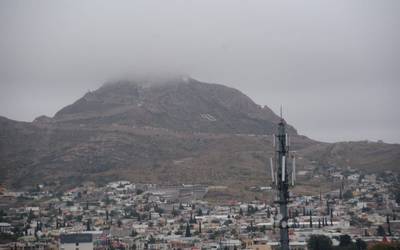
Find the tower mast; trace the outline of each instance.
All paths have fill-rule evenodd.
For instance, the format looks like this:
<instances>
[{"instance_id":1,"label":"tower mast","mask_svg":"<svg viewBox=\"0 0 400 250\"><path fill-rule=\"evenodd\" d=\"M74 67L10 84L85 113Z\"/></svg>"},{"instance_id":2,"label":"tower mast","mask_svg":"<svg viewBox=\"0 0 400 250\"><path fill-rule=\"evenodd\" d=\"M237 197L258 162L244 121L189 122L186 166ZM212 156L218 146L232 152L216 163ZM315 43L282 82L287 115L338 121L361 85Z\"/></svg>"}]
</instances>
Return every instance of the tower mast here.
<instances>
[{"instance_id":1,"label":"tower mast","mask_svg":"<svg viewBox=\"0 0 400 250\"><path fill-rule=\"evenodd\" d=\"M289 197L289 193L288 189L289 187L288 182L288 178L286 164L286 160L288 153L287 138L285 122L281 117L281 121L278 125L278 132L277 139L278 145L276 153L277 153L278 167L277 171L278 175L278 181L277 186L279 193L279 198L278 202L280 207L280 213L282 217L279 225L280 229L280 234L281 250L289 250L288 222L288 211L287 206Z\"/></svg>"},{"instance_id":2,"label":"tower mast","mask_svg":"<svg viewBox=\"0 0 400 250\"><path fill-rule=\"evenodd\" d=\"M277 192L277 198L276 203L279 204L280 210L280 219L279 223L280 233L280 242L281 250L289 250L288 217L289 188L290 184L294 185L295 179L295 160L293 156L291 169L288 169L290 157L289 146L289 140L288 136L286 132L286 123L282 117L278 125L277 133L273 139L274 142L275 158L274 162L271 158L271 172L273 184Z\"/></svg>"}]
</instances>

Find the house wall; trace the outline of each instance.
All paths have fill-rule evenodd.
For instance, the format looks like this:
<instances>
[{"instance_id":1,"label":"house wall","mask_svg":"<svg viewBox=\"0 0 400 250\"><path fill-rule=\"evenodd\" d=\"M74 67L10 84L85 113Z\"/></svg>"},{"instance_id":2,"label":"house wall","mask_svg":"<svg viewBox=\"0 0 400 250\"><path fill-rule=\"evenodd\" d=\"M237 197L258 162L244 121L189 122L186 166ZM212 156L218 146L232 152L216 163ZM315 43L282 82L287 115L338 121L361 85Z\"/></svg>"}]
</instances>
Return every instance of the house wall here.
<instances>
[{"instance_id":1,"label":"house wall","mask_svg":"<svg viewBox=\"0 0 400 250\"><path fill-rule=\"evenodd\" d=\"M79 243L78 247L75 243L67 244L62 244L60 248L62 250L93 250L93 243L92 242L88 243Z\"/></svg>"}]
</instances>

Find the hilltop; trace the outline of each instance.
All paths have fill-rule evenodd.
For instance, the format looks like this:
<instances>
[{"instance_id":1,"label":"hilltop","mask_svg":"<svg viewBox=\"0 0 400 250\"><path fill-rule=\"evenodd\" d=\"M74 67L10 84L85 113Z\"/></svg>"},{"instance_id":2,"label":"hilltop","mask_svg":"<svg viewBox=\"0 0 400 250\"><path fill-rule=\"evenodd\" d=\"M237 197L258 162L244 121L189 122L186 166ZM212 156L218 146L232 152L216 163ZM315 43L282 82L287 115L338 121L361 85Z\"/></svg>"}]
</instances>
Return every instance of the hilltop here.
<instances>
[{"instance_id":1,"label":"hilltop","mask_svg":"<svg viewBox=\"0 0 400 250\"><path fill-rule=\"evenodd\" d=\"M280 119L269 108L258 105L238 90L217 84L203 83L193 79L184 77L180 78L167 79L163 82L152 83L145 81L121 81L105 84L95 91L86 93L82 98L60 110L54 117L53 121L59 123L66 123L73 124L82 123L86 125L107 125L116 124L134 127L152 127L169 129L175 131L190 132L260 134L271 134L274 129L274 124ZM295 130L290 126L291 133L296 134Z\"/></svg>"}]
</instances>

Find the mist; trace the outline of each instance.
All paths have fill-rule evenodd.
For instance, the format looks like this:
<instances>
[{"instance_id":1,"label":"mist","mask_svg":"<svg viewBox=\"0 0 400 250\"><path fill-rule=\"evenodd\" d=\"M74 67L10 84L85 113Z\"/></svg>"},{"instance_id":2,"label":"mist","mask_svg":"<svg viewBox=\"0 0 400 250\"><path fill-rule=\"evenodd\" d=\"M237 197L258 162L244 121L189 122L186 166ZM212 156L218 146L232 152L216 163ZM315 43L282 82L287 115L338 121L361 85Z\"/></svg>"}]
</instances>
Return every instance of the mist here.
<instances>
[{"instance_id":1,"label":"mist","mask_svg":"<svg viewBox=\"0 0 400 250\"><path fill-rule=\"evenodd\" d=\"M400 143L400 113L399 109L400 77L400 1L267 1L209 0L193 1L189 0L157 1L28 1L4 0L0 2L0 115L14 120L29 121L40 115L53 116L59 109L73 102L87 91L95 89L108 81L138 74L157 75L169 74L186 75L201 81L224 84L239 89L260 105L269 105L276 113L283 104L285 119L296 128L299 133L321 141L363 140L368 139L396 143Z\"/></svg>"}]
</instances>

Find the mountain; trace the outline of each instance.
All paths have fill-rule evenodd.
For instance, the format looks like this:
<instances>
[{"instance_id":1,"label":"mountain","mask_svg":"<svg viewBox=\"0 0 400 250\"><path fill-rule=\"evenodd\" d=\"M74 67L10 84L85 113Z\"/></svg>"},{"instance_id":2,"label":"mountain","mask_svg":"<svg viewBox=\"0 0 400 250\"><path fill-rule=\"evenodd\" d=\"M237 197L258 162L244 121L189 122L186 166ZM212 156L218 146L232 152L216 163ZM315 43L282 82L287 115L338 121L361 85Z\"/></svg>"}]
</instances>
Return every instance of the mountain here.
<instances>
[{"instance_id":1,"label":"mountain","mask_svg":"<svg viewBox=\"0 0 400 250\"><path fill-rule=\"evenodd\" d=\"M204 83L188 78L173 78L156 82L139 80L108 83L93 92L89 92L74 103L62 109L52 117L40 116L32 122L16 122L0 116L0 183L12 188L28 187L40 183L62 187L74 186L86 181L94 181L100 184L114 180L126 179L138 182L173 184L194 183L226 185L235 188L238 194L242 188L258 185L268 185L270 179L266 169L266 164L273 153L271 137L280 118L267 107L261 107L238 90L221 85ZM373 172L385 170L398 171L400 160L400 145L379 143L362 142L322 143L297 134L293 126L288 126L292 148L298 152L298 169L302 170L317 166L337 166L345 168L349 166ZM313 184L310 176L303 176L298 179L305 186Z\"/></svg>"},{"instance_id":2,"label":"mountain","mask_svg":"<svg viewBox=\"0 0 400 250\"><path fill-rule=\"evenodd\" d=\"M175 78L166 80L161 84L155 84L143 81L124 81L106 84L97 90L86 94L79 100L55 113L54 122L61 123L95 125L109 125L116 124L137 127L150 127L170 129L174 131L218 133L270 134L274 130L275 124L279 119L268 107L262 107L256 104L248 97L237 90L221 85L204 83L188 78ZM290 126L290 132L296 134L295 130Z\"/></svg>"}]
</instances>

